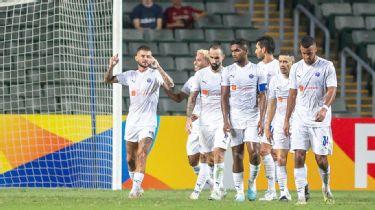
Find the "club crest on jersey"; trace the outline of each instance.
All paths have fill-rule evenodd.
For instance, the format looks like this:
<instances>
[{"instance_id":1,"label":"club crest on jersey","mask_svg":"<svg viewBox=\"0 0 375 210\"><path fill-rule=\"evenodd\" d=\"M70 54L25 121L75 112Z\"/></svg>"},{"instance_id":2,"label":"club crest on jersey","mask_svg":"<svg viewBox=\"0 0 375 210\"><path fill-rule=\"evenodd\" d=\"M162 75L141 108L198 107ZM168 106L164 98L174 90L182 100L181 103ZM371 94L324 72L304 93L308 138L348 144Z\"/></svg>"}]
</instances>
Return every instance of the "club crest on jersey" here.
<instances>
[{"instance_id":1,"label":"club crest on jersey","mask_svg":"<svg viewBox=\"0 0 375 210\"><path fill-rule=\"evenodd\" d=\"M202 95L208 96L208 90L207 89L203 89L201 92Z\"/></svg>"},{"instance_id":2,"label":"club crest on jersey","mask_svg":"<svg viewBox=\"0 0 375 210\"><path fill-rule=\"evenodd\" d=\"M305 87L301 85L298 87L300 92L303 92L305 88L303 88Z\"/></svg>"},{"instance_id":3,"label":"club crest on jersey","mask_svg":"<svg viewBox=\"0 0 375 210\"><path fill-rule=\"evenodd\" d=\"M147 83L151 83L152 82L151 78L148 78L147 81Z\"/></svg>"},{"instance_id":4,"label":"club crest on jersey","mask_svg":"<svg viewBox=\"0 0 375 210\"><path fill-rule=\"evenodd\" d=\"M254 77L253 73L252 75L251 73L249 76L250 79L253 79Z\"/></svg>"},{"instance_id":5,"label":"club crest on jersey","mask_svg":"<svg viewBox=\"0 0 375 210\"><path fill-rule=\"evenodd\" d=\"M316 77L319 77L320 75L319 71L318 73L317 71L315 74Z\"/></svg>"}]
</instances>

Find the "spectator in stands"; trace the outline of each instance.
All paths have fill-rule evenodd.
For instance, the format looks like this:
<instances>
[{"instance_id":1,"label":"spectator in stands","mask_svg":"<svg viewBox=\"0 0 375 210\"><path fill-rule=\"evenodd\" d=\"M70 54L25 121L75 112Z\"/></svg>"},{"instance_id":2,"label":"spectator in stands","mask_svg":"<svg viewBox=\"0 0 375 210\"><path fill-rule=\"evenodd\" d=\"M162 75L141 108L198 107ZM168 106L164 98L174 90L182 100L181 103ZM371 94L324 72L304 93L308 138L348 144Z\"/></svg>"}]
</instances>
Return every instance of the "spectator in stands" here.
<instances>
[{"instance_id":1,"label":"spectator in stands","mask_svg":"<svg viewBox=\"0 0 375 210\"><path fill-rule=\"evenodd\" d=\"M195 20L199 19L199 18L207 16L207 14L205 11L189 6L184 6L182 0L172 0L172 6L168 7L164 13L164 18L166 25L166 27L170 29L179 28L193 28L193 24Z\"/></svg>"},{"instance_id":2,"label":"spectator in stands","mask_svg":"<svg viewBox=\"0 0 375 210\"><path fill-rule=\"evenodd\" d=\"M153 0L142 0L142 3L135 7L132 12L131 14L131 18L133 23L134 28L139 29L137 30L152 29L162 29L163 13L162 7L156 4L154 4Z\"/></svg>"}]
</instances>

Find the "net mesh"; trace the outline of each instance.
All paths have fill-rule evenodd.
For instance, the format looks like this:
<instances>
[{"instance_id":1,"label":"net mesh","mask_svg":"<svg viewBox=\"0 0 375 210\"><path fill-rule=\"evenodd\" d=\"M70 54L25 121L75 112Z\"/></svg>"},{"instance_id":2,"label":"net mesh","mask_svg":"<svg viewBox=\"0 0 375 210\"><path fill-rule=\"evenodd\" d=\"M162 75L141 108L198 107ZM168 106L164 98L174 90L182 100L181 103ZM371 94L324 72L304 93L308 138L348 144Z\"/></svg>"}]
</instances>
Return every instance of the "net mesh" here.
<instances>
[{"instance_id":1,"label":"net mesh","mask_svg":"<svg viewBox=\"0 0 375 210\"><path fill-rule=\"evenodd\" d=\"M87 0L73 1L69 0L15 1L4 1L0 2L0 113L0 170L0 187L60 187L111 188L111 156L112 94L111 87L103 82L103 75L112 52L112 0Z\"/></svg>"}]
</instances>

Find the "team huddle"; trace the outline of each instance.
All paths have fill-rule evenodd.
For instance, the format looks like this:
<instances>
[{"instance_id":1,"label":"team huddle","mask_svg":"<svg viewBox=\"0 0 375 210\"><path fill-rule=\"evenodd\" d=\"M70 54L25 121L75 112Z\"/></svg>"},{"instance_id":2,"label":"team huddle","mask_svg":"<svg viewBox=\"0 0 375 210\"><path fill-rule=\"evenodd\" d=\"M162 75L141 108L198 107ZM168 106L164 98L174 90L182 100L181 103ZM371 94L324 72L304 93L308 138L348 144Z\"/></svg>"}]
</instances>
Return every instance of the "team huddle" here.
<instances>
[{"instance_id":1,"label":"team huddle","mask_svg":"<svg viewBox=\"0 0 375 210\"><path fill-rule=\"evenodd\" d=\"M118 83L129 86L130 104L125 133L129 175L134 182L128 198L139 198L144 192L141 186L145 172L147 153L153 140L156 127L156 114L160 85L172 100L180 102L188 98L186 128L188 132L187 151L189 163L197 175L196 185L189 198L193 200L198 199L206 184L211 189L210 200L223 200L227 193L223 184L225 151L230 147L232 151L233 162L232 171L236 194L234 200L240 202L247 200L253 201L257 199L256 180L263 160L268 186L266 193L259 200L270 201L274 200L291 201L291 196L287 187L287 177L286 164L289 151L294 152L294 176L298 199L297 204L305 204L309 198L307 178L307 168L305 164L306 152L311 148L317 162L322 180L322 189L324 200L328 203L333 203L334 199L329 186L330 172L327 156L332 154L331 107L335 97L337 84L335 69L332 63L316 55L317 50L315 40L307 35L300 40L301 61L294 63L294 57L281 52L277 61L273 55L275 48L274 40L268 36L257 38L255 54L261 61L257 64L251 63L248 59L249 50L247 41L242 39L233 40L229 45L234 63L228 66L223 67L224 53L220 45L211 45L208 50L198 50L194 62L195 75L188 80L179 92L174 91L172 78L164 71L147 46L138 47L135 59L138 64L138 70L131 70L113 76L113 69L119 60L117 55L112 57L104 79L108 83ZM245 145L249 156L249 173L247 195L244 190L244 166L243 162ZM280 197L276 192L276 181L280 190Z\"/></svg>"}]
</instances>

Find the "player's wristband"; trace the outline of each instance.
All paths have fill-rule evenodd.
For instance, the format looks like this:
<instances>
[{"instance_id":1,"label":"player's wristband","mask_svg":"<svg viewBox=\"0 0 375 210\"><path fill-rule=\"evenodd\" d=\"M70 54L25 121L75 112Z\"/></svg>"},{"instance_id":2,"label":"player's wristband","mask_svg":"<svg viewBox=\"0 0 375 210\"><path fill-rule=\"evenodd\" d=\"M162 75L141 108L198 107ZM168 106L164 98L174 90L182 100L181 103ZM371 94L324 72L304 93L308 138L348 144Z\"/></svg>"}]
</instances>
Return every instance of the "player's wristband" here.
<instances>
[{"instance_id":1,"label":"player's wristband","mask_svg":"<svg viewBox=\"0 0 375 210\"><path fill-rule=\"evenodd\" d=\"M324 105L321 107L327 111L329 110L329 107L326 105Z\"/></svg>"}]
</instances>

